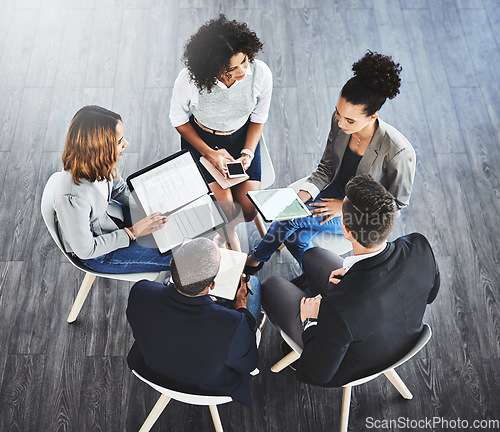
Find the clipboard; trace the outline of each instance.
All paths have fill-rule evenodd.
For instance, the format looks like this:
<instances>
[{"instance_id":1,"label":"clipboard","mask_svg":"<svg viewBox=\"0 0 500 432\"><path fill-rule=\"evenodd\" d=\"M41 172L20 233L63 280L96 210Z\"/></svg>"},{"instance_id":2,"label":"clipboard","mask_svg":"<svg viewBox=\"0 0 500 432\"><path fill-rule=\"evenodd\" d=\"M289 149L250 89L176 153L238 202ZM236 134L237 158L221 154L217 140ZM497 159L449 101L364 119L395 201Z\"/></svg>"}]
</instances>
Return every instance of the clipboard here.
<instances>
[{"instance_id":1,"label":"clipboard","mask_svg":"<svg viewBox=\"0 0 500 432\"><path fill-rule=\"evenodd\" d=\"M294 190L288 187L277 189L267 189L247 192L247 196L262 216L266 222L270 222L284 220L306 217L312 215L307 207L302 201Z\"/></svg>"},{"instance_id":2,"label":"clipboard","mask_svg":"<svg viewBox=\"0 0 500 432\"><path fill-rule=\"evenodd\" d=\"M172 249L182 244L184 240L199 237L218 229L227 223L227 219L215 198L192 156L188 150L182 150L132 174L126 180L130 190L146 215L157 212L161 212L167 216L167 222L163 228L152 233L160 254L164 256L170 254Z\"/></svg>"}]
</instances>

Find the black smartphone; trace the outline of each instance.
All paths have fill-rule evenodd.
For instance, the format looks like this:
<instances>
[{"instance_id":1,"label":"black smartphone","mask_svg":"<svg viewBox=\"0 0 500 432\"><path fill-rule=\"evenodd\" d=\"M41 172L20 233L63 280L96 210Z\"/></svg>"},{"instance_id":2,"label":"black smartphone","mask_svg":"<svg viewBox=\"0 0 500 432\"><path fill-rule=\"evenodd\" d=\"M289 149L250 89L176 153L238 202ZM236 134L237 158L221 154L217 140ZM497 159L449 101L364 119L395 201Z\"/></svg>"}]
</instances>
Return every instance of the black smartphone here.
<instances>
[{"instance_id":1,"label":"black smartphone","mask_svg":"<svg viewBox=\"0 0 500 432\"><path fill-rule=\"evenodd\" d=\"M226 166L228 170L228 177L231 178L243 177L246 174L243 168L241 161L237 161L235 162L230 162L226 163Z\"/></svg>"}]
</instances>

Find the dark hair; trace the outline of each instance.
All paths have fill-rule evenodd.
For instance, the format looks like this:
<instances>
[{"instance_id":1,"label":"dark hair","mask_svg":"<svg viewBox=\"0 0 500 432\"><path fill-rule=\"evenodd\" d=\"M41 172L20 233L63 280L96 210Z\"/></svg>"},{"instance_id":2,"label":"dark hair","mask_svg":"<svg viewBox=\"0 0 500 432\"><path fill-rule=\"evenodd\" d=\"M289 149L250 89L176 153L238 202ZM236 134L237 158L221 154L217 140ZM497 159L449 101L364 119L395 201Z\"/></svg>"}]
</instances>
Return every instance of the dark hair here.
<instances>
[{"instance_id":1,"label":"dark hair","mask_svg":"<svg viewBox=\"0 0 500 432\"><path fill-rule=\"evenodd\" d=\"M343 223L351 232L355 240L359 242L363 247L369 248L373 247L385 241L393 228L396 212L395 198L379 183L366 174L353 177L346 186L346 198L342 205L342 209Z\"/></svg>"},{"instance_id":2,"label":"dark hair","mask_svg":"<svg viewBox=\"0 0 500 432\"><path fill-rule=\"evenodd\" d=\"M263 45L255 33L249 29L246 23L240 23L234 20L230 22L223 13L217 19L213 19L204 24L195 34L191 36L186 44L183 59L189 71L190 77L200 91L206 89L209 93L216 84L217 78L229 68L231 58L238 53L244 53L250 62L254 60L257 53L262 49Z\"/></svg>"},{"instance_id":3,"label":"dark hair","mask_svg":"<svg viewBox=\"0 0 500 432\"><path fill-rule=\"evenodd\" d=\"M392 60L392 57L372 52L368 50L364 57L354 63L352 68L354 75L344 86L341 91L341 96L354 105L365 105L364 111L367 116L372 115L381 109L387 98L392 99L399 93L401 80L399 76L401 72L402 68Z\"/></svg>"},{"instance_id":4,"label":"dark hair","mask_svg":"<svg viewBox=\"0 0 500 432\"><path fill-rule=\"evenodd\" d=\"M178 250L174 251L170 270L173 281L176 288L179 292L192 296L196 296L209 286L215 278L218 272L220 264L220 260L217 247L214 242L206 238L197 238L181 246Z\"/></svg>"},{"instance_id":5,"label":"dark hair","mask_svg":"<svg viewBox=\"0 0 500 432\"><path fill-rule=\"evenodd\" d=\"M104 180L111 181L116 177L117 148L116 129L117 123L122 120L120 115L99 106L92 105L83 107L76 113L71 122L67 133L65 145L62 156L64 169L71 172L74 183L81 184L81 180L85 179L91 182Z\"/></svg>"}]
</instances>

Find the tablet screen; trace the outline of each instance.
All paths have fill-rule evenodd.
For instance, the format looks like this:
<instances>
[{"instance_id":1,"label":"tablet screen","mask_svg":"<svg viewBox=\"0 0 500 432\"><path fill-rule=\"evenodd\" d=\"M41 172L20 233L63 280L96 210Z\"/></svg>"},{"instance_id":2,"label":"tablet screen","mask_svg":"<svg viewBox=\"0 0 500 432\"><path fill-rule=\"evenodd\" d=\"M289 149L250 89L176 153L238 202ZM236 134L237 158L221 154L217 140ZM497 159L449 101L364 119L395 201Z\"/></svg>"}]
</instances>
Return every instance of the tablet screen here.
<instances>
[{"instance_id":1,"label":"tablet screen","mask_svg":"<svg viewBox=\"0 0 500 432\"><path fill-rule=\"evenodd\" d=\"M294 190L290 188L284 188L280 189L271 189L256 191L249 191L248 195L256 207L267 221L284 220L303 217L311 215L311 213L300 199Z\"/></svg>"}]
</instances>

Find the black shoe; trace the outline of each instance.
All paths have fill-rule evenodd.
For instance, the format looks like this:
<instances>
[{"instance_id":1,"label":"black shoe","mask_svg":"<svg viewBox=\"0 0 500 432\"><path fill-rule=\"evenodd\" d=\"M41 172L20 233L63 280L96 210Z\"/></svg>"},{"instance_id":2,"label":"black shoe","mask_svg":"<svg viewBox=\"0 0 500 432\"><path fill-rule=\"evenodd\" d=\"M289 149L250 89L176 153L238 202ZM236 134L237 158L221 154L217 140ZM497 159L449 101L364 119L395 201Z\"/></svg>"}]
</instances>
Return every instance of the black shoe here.
<instances>
[{"instance_id":1,"label":"black shoe","mask_svg":"<svg viewBox=\"0 0 500 432\"><path fill-rule=\"evenodd\" d=\"M266 263L265 262L261 262L256 266L245 265L243 272L245 274L248 276L254 275L264 267L262 266Z\"/></svg>"},{"instance_id":2,"label":"black shoe","mask_svg":"<svg viewBox=\"0 0 500 432\"><path fill-rule=\"evenodd\" d=\"M308 281L304 273L303 273L292 280L290 282L296 286L303 291L305 291L308 287Z\"/></svg>"},{"instance_id":3,"label":"black shoe","mask_svg":"<svg viewBox=\"0 0 500 432\"><path fill-rule=\"evenodd\" d=\"M284 341L281 341L280 344L280 351L283 357L284 357L294 350ZM294 371L296 371L296 367L298 360L297 360L289 365L287 366L290 368Z\"/></svg>"}]
</instances>

